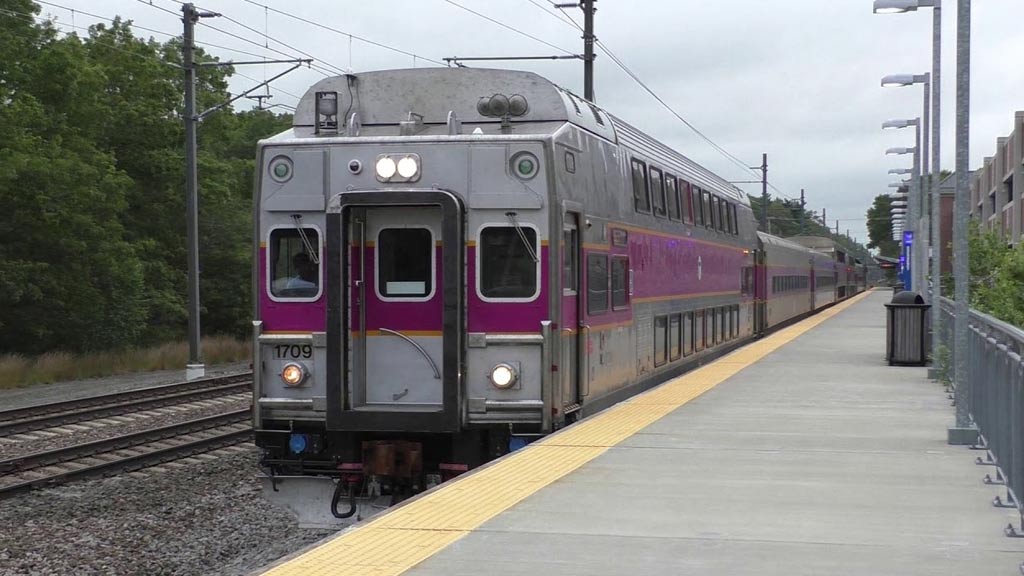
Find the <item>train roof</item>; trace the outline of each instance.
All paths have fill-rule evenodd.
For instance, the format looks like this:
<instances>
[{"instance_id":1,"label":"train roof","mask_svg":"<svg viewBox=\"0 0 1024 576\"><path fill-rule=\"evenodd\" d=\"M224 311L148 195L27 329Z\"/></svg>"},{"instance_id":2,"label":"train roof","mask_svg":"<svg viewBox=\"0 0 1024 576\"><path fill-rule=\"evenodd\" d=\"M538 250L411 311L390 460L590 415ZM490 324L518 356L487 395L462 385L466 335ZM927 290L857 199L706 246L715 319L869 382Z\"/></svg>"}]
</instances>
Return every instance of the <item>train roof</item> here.
<instances>
[{"instance_id":1,"label":"train roof","mask_svg":"<svg viewBox=\"0 0 1024 576\"><path fill-rule=\"evenodd\" d=\"M482 115L476 106L480 100L498 94L524 96L528 106L524 115L508 118L513 134L553 135L568 122L606 139L643 153L705 188L749 206L747 195L719 176L592 103L532 72L511 70L472 68L417 68L373 71L325 78L310 87L301 99L293 116L293 129L273 139L317 138L317 93L333 93L337 95L337 122L343 128L354 113L360 125L359 134L367 136L398 135L401 123L415 122L417 135L449 135L449 118L454 117L470 131L476 126L489 135L500 134L501 119Z\"/></svg>"},{"instance_id":2,"label":"train roof","mask_svg":"<svg viewBox=\"0 0 1024 576\"><path fill-rule=\"evenodd\" d=\"M816 253L816 251L802 244L783 238L758 231L757 234L762 243L786 248L810 254L812 253Z\"/></svg>"},{"instance_id":3,"label":"train roof","mask_svg":"<svg viewBox=\"0 0 1024 576\"><path fill-rule=\"evenodd\" d=\"M846 252L844 248L831 239L826 237L810 236L795 236L788 238L792 241L799 244L817 251L826 252L830 253L835 251Z\"/></svg>"}]
</instances>

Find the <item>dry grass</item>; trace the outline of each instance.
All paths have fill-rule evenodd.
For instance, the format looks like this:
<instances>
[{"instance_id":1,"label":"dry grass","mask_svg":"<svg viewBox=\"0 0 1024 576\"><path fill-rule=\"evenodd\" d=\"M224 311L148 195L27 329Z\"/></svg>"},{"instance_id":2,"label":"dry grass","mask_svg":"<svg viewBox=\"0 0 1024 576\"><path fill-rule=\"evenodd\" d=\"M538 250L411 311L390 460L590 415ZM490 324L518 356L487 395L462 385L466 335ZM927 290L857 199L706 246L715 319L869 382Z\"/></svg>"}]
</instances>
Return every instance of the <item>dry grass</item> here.
<instances>
[{"instance_id":1,"label":"dry grass","mask_svg":"<svg viewBox=\"0 0 1024 576\"><path fill-rule=\"evenodd\" d=\"M183 368L188 358L187 342L173 342L145 349L80 355L74 355L64 352L50 352L32 359L17 355L0 355L0 388L11 388L35 384L106 376L118 374ZM217 336L202 339L203 361L209 365L237 362L250 359L251 343L228 337Z\"/></svg>"}]
</instances>

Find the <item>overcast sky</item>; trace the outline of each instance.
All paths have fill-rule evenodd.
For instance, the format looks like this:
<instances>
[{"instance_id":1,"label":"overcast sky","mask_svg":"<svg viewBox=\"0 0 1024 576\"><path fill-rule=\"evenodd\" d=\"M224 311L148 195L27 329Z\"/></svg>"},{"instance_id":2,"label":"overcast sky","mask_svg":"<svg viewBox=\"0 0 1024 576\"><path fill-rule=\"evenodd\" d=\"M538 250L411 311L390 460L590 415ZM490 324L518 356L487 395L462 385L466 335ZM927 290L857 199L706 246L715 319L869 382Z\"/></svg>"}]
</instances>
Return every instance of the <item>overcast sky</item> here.
<instances>
[{"instance_id":1,"label":"overcast sky","mask_svg":"<svg viewBox=\"0 0 1024 576\"><path fill-rule=\"evenodd\" d=\"M883 120L919 117L923 106L921 87L881 88L878 81L885 74L930 72L932 10L896 15L872 15L872 0L597 0L595 35L676 111L723 148L753 167L765 151L769 158L769 180L786 195L796 198L806 188L808 208L819 212L826 207L831 226L840 218L840 230L866 241L864 214L876 194L888 192L889 168L910 166L909 156L884 156L887 147L914 145L911 130L881 131ZM444 0L252 0L355 35L438 61L445 56L548 55L562 52L469 13ZM1024 33L1024 3L1019 0L981 0L973 3L971 169L994 152L996 138L1010 133L1014 111L1024 109ZM206 0L199 5L263 32L293 48L269 41L271 47L294 55L299 49L321 60L321 66L361 71L414 66L413 58L353 39L324 30L269 11L244 0ZM730 180L752 180L656 102L600 52L595 65L595 96L598 104ZM463 5L573 53L583 52L579 31L535 5L551 6L547 0L456 0ZM57 0L77 13L44 4L43 14L57 17L61 25L87 26L98 21L77 11L82 10L108 18L118 14L148 28L180 34L181 20L154 5L177 13L181 7L171 0ZM954 151L956 1L947 0L943 16L942 168L953 169ZM280 58L259 34L223 18L204 20L196 33L198 41ZM492 63L494 67L528 68L582 95L582 64L576 61ZM295 105L295 97L324 75L302 69L273 84L274 103ZM238 71L260 80L281 70L280 66L241 67ZM253 58L212 46L206 49L224 60ZM231 89L241 92L254 82L236 76ZM255 41L257 46L212 29L207 24ZM760 185L740 185L750 193L759 193ZM567 10L581 22L579 10ZM140 35L168 38L139 30ZM416 66L432 65L417 59Z\"/></svg>"}]
</instances>

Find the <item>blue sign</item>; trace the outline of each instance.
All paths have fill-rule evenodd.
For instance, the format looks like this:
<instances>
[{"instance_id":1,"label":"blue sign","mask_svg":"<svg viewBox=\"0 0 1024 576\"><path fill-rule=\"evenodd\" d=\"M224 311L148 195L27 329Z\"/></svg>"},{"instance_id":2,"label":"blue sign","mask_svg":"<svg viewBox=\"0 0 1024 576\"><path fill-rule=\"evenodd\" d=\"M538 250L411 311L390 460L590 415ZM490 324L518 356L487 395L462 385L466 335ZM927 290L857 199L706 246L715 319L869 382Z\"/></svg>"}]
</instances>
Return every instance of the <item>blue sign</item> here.
<instances>
[{"instance_id":1,"label":"blue sign","mask_svg":"<svg viewBox=\"0 0 1024 576\"><path fill-rule=\"evenodd\" d=\"M908 246L912 245L913 241L913 231L905 231L903 234L903 242L904 246Z\"/></svg>"}]
</instances>

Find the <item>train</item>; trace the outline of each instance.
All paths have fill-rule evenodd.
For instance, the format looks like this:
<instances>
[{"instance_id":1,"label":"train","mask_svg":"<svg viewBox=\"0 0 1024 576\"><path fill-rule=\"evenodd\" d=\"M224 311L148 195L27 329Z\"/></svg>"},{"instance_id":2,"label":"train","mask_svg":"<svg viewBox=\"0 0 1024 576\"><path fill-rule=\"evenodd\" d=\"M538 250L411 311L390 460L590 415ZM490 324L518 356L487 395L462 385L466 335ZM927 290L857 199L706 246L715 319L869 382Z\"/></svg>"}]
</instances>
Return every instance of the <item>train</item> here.
<instances>
[{"instance_id":1,"label":"train","mask_svg":"<svg viewBox=\"0 0 1024 576\"><path fill-rule=\"evenodd\" d=\"M254 210L253 424L266 493L311 526L349 522L380 497L400 501L724 354L772 330L865 290L867 268L828 238L780 238L759 232L747 196L734 185L594 104L536 74L524 71L466 68L380 70L325 78L308 89L296 108L291 129L258 142Z\"/></svg>"}]
</instances>

